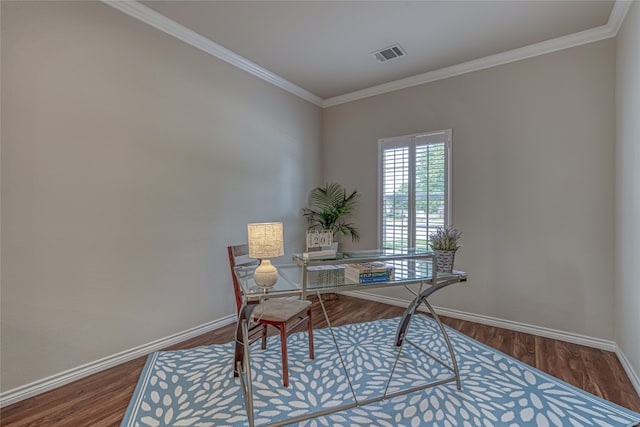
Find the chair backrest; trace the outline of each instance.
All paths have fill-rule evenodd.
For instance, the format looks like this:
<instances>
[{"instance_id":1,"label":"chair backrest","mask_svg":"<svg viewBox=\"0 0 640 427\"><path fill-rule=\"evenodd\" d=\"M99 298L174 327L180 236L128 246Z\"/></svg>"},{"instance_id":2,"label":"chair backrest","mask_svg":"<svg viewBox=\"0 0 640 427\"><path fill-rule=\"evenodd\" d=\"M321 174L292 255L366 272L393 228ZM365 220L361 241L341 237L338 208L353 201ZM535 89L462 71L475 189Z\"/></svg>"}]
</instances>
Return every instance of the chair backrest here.
<instances>
[{"instance_id":1,"label":"chair backrest","mask_svg":"<svg viewBox=\"0 0 640 427\"><path fill-rule=\"evenodd\" d=\"M255 259L248 258L249 249L248 251L248 244L243 244L228 246L228 252L231 275L233 282L236 305L238 314L242 306L242 294L238 280L235 274L234 268L237 266L246 266L257 265L258 261Z\"/></svg>"}]
</instances>

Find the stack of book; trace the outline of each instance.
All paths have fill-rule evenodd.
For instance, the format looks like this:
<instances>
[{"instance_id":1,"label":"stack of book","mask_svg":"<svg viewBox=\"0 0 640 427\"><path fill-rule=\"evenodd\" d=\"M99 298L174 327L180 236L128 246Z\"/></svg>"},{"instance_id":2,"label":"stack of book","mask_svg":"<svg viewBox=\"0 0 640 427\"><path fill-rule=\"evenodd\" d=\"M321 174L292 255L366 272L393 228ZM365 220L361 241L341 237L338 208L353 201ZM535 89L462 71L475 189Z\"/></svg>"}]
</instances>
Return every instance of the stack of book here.
<instances>
[{"instance_id":1,"label":"stack of book","mask_svg":"<svg viewBox=\"0 0 640 427\"><path fill-rule=\"evenodd\" d=\"M344 276L346 282L361 283L361 284L385 282L392 281L394 274L394 267L382 262L369 262L365 263L351 264L346 265Z\"/></svg>"}]
</instances>

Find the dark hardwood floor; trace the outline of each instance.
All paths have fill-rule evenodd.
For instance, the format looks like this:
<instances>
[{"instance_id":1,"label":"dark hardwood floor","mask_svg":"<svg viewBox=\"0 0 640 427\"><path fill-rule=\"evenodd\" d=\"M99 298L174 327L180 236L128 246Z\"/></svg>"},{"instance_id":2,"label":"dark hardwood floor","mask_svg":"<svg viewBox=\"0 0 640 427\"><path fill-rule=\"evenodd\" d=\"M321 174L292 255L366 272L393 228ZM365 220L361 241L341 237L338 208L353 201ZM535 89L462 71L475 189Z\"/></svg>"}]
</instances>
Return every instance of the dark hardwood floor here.
<instances>
[{"instance_id":1,"label":"dark hardwood floor","mask_svg":"<svg viewBox=\"0 0 640 427\"><path fill-rule=\"evenodd\" d=\"M640 413L640 399L614 353L555 340L450 318L443 318L443 322L471 337L567 382L605 399ZM0 410L0 425L8 427L31 426L118 426L123 417L147 357L142 357L12 405ZM333 326L401 316L403 312L402 308L344 296L325 303ZM174 349L229 342L233 339L234 324L222 328L184 342L169 348ZM314 301L314 327L319 328L326 327L326 322L318 303Z\"/></svg>"}]
</instances>

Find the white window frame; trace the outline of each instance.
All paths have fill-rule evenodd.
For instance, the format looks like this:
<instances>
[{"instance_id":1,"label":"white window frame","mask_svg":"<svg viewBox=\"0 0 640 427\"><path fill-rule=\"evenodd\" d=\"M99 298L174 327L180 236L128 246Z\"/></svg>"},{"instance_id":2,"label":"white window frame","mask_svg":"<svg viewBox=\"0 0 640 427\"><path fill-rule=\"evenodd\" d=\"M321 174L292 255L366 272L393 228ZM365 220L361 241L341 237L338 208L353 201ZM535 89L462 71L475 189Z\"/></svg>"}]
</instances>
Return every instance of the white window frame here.
<instances>
[{"instance_id":1,"label":"white window frame","mask_svg":"<svg viewBox=\"0 0 640 427\"><path fill-rule=\"evenodd\" d=\"M444 189L445 205L444 221L446 226L450 225L452 216L451 189L452 163L451 159L452 145L452 128L437 131L421 133L378 139L378 178L377 223L378 234L377 239L378 247L382 248L383 235L384 183L383 153L385 149L397 147L409 147L409 181L408 190L409 194L408 207L409 216L408 227L409 231L408 242L409 248L414 248L416 244L415 184L416 180L415 166L416 146L433 143L445 142L445 160L446 168Z\"/></svg>"}]
</instances>

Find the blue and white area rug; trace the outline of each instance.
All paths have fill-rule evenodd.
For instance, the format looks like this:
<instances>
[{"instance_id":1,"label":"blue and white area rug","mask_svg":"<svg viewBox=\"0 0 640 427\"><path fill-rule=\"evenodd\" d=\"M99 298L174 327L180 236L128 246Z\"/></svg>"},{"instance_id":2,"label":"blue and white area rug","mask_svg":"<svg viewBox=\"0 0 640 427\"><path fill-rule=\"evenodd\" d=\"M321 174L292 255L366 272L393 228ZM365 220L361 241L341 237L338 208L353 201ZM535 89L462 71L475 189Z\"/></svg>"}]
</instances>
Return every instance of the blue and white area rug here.
<instances>
[{"instance_id":1,"label":"blue and white area rug","mask_svg":"<svg viewBox=\"0 0 640 427\"><path fill-rule=\"evenodd\" d=\"M300 426L380 426L387 427L410 426L634 426L640 422L640 415L578 389L453 330L447 328L459 363L463 390L456 390L455 382L304 421ZM398 318L337 327L333 329L346 366L345 373L328 329L314 330L315 360L309 360L306 333L293 334L289 339L290 387L282 387L280 347L277 336L269 338L267 350L262 351L258 342L252 346L251 357L257 426L360 400L372 398L383 394L398 348L393 345ZM233 343L175 351L157 352L149 356L121 426L247 426L248 422L239 381L233 377ZM409 345L404 345L387 392L450 377L452 373ZM414 342L419 343L446 362L451 363L445 344L433 320L423 315L415 315L407 336Z\"/></svg>"}]
</instances>

